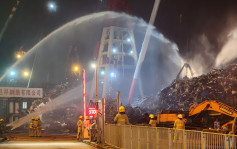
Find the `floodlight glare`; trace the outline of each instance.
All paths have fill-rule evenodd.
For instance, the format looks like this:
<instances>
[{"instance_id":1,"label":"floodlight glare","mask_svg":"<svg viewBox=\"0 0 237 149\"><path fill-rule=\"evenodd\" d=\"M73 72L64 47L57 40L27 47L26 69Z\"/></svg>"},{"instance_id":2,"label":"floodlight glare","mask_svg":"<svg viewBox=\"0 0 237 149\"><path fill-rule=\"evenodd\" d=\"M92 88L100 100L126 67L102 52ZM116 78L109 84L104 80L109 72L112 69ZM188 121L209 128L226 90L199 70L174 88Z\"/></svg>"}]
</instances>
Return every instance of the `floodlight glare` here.
<instances>
[{"instance_id":1,"label":"floodlight glare","mask_svg":"<svg viewBox=\"0 0 237 149\"><path fill-rule=\"evenodd\" d=\"M48 9L51 11L56 11L57 7L56 8L56 3L54 2L48 2Z\"/></svg>"},{"instance_id":2,"label":"floodlight glare","mask_svg":"<svg viewBox=\"0 0 237 149\"><path fill-rule=\"evenodd\" d=\"M92 68L96 68L96 64L92 63L91 66Z\"/></svg>"},{"instance_id":3,"label":"floodlight glare","mask_svg":"<svg viewBox=\"0 0 237 149\"><path fill-rule=\"evenodd\" d=\"M126 38L127 42L131 42L131 38L127 38L127 40Z\"/></svg>"},{"instance_id":4,"label":"floodlight glare","mask_svg":"<svg viewBox=\"0 0 237 149\"><path fill-rule=\"evenodd\" d=\"M111 72L110 75L111 78L113 78L117 75L113 72Z\"/></svg>"},{"instance_id":5,"label":"floodlight glare","mask_svg":"<svg viewBox=\"0 0 237 149\"><path fill-rule=\"evenodd\" d=\"M102 75L106 74L105 73L103 70L99 73Z\"/></svg>"},{"instance_id":6,"label":"floodlight glare","mask_svg":"<svg viewBox=\"0 0 237 149\"><path fill-rule=\"evenodd\" d=\"M17 59L20 59L21 57L21 55L19 54L17 54Z\"/></svg>"},{"instance_id":7,"label":"floodlight glare","mask_svg":"<svg viewBox=\"0 0 237 149\"><path fill-rule=\"evenodd\" d=\"M29 72L25 71L24 74L25 77L29 76Z\"/></svg>"},{"instance_id":8,"label":"floodlight glare","mask_svg":"<svg viewBox=\"0 0 237 149\"><path fill-rule=\"evenodd\" d=\"M113 53L116 53L118 51L116 50L118 49L114 48L112 49Z\"/></svg>"},{"instance_id":9,"label":"floodlight glare","mask_svg":"<svg viewBox=\"0 0 237 149\"><path fill-rule=\"evenodd\" d=\"M11 71L10 74L12 76L14 76L16 74L15 71Z\"/></svg>"}]
</instances>

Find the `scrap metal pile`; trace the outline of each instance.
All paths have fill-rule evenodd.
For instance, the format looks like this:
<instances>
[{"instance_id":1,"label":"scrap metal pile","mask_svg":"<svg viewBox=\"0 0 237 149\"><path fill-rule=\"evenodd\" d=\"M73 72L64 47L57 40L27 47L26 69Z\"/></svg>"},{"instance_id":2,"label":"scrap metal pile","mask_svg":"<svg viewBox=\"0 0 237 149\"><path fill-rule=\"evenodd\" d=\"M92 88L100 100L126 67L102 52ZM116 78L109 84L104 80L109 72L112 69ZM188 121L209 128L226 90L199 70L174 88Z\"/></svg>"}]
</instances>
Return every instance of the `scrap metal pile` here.
<instances>
[{"instance_id":1,"label":"scrap metal pile","mask_svg":"<svg viewBox=\"0 0 237 149\"><path fill-rule=\"evenodd\" d=\"M157 109L161 110L165 109L166 110L179 110L188 111L191 105L196 105L200 103L205 100L217 100L230 105L230 103L233 107L237 107L237 93L236 95L237 87L237 64L233 64L221 69L214 69L208 74L197 77L190 79L182 79L176 80L169 86L162 90L158 97L157 105Z\"/></svg>"}]
</instances>

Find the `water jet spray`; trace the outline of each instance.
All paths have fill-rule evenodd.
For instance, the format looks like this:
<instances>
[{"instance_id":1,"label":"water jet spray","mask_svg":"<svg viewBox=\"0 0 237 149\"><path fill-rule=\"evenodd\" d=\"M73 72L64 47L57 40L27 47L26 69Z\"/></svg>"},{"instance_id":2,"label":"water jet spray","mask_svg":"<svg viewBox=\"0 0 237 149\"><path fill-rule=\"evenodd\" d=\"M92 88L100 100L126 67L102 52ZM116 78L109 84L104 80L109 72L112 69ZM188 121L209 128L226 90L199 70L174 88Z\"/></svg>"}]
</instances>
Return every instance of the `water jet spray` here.
<instances>
[{"instance_id":1,"label":"water jet spray","mask_svg":"<svg viewBox=\"0 0 237 149\"><path fill-rule=\"evenodd\" d=\"M160 1L161 0L155 0L152 12L149 23L142 46L141 51L139 55L139 57L135 71L131 85L128 98L128 104L130 104L131 97L133 93L134 88L136 80L140 71L142 63L143 63L146 53L146 52L148 48L149 41L152 33L152 25L154 24L158 9Z\"/></svg>"}]
</instances>

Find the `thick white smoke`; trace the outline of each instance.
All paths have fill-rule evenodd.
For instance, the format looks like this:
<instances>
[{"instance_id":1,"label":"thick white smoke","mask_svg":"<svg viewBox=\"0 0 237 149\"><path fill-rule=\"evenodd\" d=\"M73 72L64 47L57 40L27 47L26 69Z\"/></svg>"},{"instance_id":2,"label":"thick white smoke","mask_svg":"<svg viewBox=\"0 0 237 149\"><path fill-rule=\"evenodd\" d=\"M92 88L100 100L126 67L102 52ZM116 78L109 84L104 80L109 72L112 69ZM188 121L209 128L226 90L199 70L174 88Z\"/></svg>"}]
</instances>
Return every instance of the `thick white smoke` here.
<instances>
[{"instance_id":1,"label":"thick white smoke","mask_svg":"<svg viewBox=\"0 0 237 149\"><path fill-rule=\"evenodd\" d=\"M229 36L228 34L228 39L226 43L223 47L221 51L218 55L216 59L215 64L216 67L227 64L233 60L237 58L237 28L230 32Z\"/></svg>"},{"instance_id":2,"label":"thick white smoke","mask_svg":"<svg viewBox=\"0 0 237 149\"><path fill-rule=\"evenodd\" d=\"M194 37L194 39L189 42L189 51L185 53L184 60L186 63L190 64L191 67L195 77L196 77L209 72L212 67L214 62L215 62L215 54L213 50L213 46L210 42L205 34L201 34L201 35Z\"/></svg>"}]
</instances>

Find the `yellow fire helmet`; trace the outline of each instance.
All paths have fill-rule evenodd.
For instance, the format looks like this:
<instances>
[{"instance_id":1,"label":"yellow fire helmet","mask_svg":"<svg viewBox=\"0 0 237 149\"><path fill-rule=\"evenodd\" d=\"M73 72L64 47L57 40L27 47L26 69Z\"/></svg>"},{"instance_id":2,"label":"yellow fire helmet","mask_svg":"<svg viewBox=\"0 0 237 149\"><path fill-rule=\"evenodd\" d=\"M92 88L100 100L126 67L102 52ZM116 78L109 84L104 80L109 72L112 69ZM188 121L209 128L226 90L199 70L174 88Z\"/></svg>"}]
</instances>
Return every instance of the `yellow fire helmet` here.
<instances>
[{"instance_id":1,"label":"yellow fire helmet","mask_svg":"<svg viewBox=\"0 0 237 149\"><path fill-rule=\"evenodd\" d=\"M88 116L85 117L87 121L89 118Z\"/></svg>"},{"instance_id":2,"label":"yellow fire helmet","mask_svg":"<svg viewBox=\"0 0 237 149\"><path fill-rule=\"evenodd\" d=\"M3 122L4 120L5 119L0 119L0 122Z\"/></svg>"},{"instance_id":3,"label":"yellow fire helmet","mask_svg":"<svg viewBox=\"0 0 237 149\"><path fill-rule=\"evenodd\" d=\"M32 120L35 120L35 117L32 117Z\"/></svg>"},{"instance_id":4,"label":"yellow fire helmet","mask_svg":"<svg viewBox=\"0 0 237 149\"><path fill-rule=\"evenodd\" d=\"M125 112L125 107L124 106L120 106L119 108L119 112Z\"/></svg>"},{"instance_id":5,"label":"yellow fire helmet","mask_svg":"<svg viewBox=\"0 0 237 149\"><path fill-rule=\"evenodd\" d=\"M178 114L178 116L177 117L181 119L183 118L183 115L182 114Z\"/></svg>"},{"instance_id":6,"label":"yellow fire helmet","mask_svg":"<svg viewBox=\"0 0 237 149\"><path fill-rule=\"evenodd\" d=\"M152 119L153 118L155 118L154 115L155 114L151 114L148 116Z\"/></svg>"},{"instance_id":7,"label":"yellow fire helmet","mask_svg":"<svg viewBox=\"0 0 237 149\"><path fill-rule=\"evenodd\" d=\"M82 119L83 117L84 116L79 116L79 119Z\"/></svg>"},{"instance_id":8,"label":"yellow fire helmet","mask_svg":"<svg viewBox=\"0 0 237 149\"><path fill-rule=\"evenodd\" d=\"M41 118L38 116L37 115L36 120L39 120Z\"/></svg>"}]
</instances>

